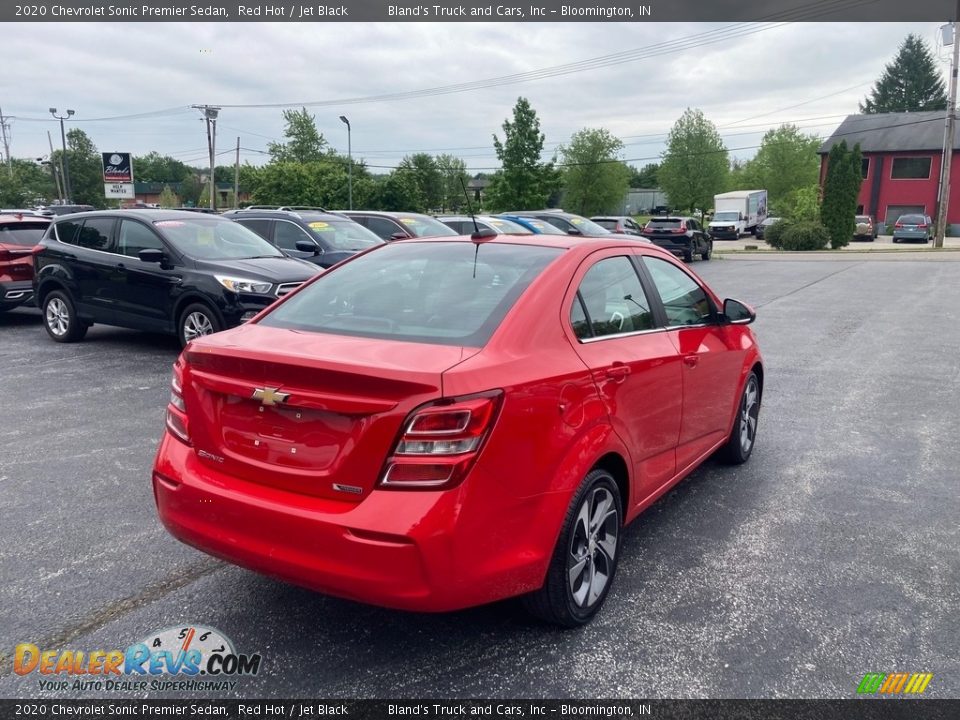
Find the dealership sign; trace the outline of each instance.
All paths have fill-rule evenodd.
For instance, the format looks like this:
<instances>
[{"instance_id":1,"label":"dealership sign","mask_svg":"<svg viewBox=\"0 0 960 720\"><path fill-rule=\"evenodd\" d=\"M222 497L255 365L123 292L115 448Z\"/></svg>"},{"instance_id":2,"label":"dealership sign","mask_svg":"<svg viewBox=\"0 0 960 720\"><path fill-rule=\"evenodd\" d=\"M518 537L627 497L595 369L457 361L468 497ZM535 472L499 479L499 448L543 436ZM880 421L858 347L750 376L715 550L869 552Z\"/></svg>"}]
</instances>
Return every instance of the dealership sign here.
<instances>
[{"instance_id":1,"label":"dealership sign","mask_svg":"<svg viewBox=\"0 0 960 720\"><path fill-rule=\"evenodd\" d=\"M134 198L132 163L131 153L111 152L102 154L104 191L107 198Z\"/></svg>"}]
</instances>

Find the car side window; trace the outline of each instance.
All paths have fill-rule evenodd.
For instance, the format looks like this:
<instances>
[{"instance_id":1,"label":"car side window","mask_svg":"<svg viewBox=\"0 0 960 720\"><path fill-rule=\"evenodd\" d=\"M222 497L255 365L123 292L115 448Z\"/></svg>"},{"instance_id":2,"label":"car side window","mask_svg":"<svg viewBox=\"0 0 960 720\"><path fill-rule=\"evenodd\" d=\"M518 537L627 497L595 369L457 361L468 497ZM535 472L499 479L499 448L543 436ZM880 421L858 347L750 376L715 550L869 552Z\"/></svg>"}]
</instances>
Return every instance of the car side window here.
<instances>
[{"instance_id":1,"label":"car side window","mask_svg":"<svg viewBox=\"0 0 960 720\"><path fill-rule=\"evenodd\" d=\"M162 241L152 230L140 223L126 219L121 220L118 238L117 253L131 257L137 257L140 251L144 249L154 249L165 251L165 247Z\"/></svg>"},{"instance_id":2,"label":"car side window","mask_svg":"<svg viewBox=\"0 0 960 720\"><path fill-rule=\"evenodd\" d=\"M393 222L384 218L378 217L367 217L367 225L370 230L383 239L389 240L394 233L400 232L400 228Z\"/></svg>"},{"instance_id":3,"label":"car side window","mask_svg":"<svg viewBox=\"0 0 960 720\"><path fill-rule=\"evenodd\" d=\"M700 230L697 221L692 219L686 221L687 228L694 231Z\"/></svg>"},{"instance_id":4,"label":"car side window","mask_svg":"<svg viewBox=\"0 0 960 720\"><path fill-rule=\"evenodd\" d=\"M682 270L668 261L646 256L641 260L649 272L663 304L669 326L685 326L702 324L712 319L712 308L711 303L704 289Z\"/></svg>"},{"instance_id":5,"label":"car side window","mask_svg":"<svg viewBox=\"0 0 960 720\"><path fill-rule=\"evenodd\" d=\"M280 249L291 251L297 251L296 244L298 241L307 240L313 244L317 244L312 237L300 227L288 221L277 221L274 231L274 242Z\"/></svg>"},{"instance_id":6,"label":"car side window","mask_svg":"<svg viewBox=\"0 0 960 720\"><path fill-rule=\"evenodd\" d=\"M245 219L236 221L240 224L255 232L265 239L269 240L269 231L271 220L261 219Z\"/></svg>"},{"instance_id":7,"label":"car side window","mask_svg":"<svg viewBox=\"0 0 960 720\"><path fill-rule=\"evenodd\" d=\"M113 218L91 218L86 220L80 229L74 244L85 248L102 251L109 252L111 243L111 233L115 222Z\"/></svg>"},{"instance_id":8,"label":"car side window","mask_svg":"<svg viewBox=\"0 0 960 720\"><path fill-rule=\"evenodd\" d=\"M625 256L617 256L601 260L588 270L579 287L578 298L571 310L571 322L577 338L598 337L654 329L654 321L648 300L632 262Z\"/></svg>"},{"instance_id":9,"label":"car side window","mask_svg":"<svg viewBox=\"0 0 960 720\"><path fill-rule=\"evenodd\" d=\"M54 226L57 239L61 242L69 244L76 244L76 237L81 223L74 221L60 221Z\"/></svg>"}]
</instances>

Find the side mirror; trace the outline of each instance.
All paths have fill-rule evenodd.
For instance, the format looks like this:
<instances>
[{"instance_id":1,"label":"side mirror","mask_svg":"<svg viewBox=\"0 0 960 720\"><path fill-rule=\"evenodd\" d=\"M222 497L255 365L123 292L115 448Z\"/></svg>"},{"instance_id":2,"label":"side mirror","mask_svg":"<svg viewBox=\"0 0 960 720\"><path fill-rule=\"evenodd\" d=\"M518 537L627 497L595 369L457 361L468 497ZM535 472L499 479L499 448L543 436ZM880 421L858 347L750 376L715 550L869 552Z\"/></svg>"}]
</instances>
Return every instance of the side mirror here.
<instances>
[{"instance_id":1,"label":"side mirror","mask_svg":"<svg viewBox=\"0 0 960 720\"><path fill-rule=\"evenodd\" d=\"M389 241L396 241L408 239L410 236L406 233L399 231L390 235Z\"/></svg>"},{"instance_id":2,"label":"side mirror","mask_svg":"<svg viewBox=\"0 0 960 720\"><path fill-rule=\"evenodd\" d=\"M296 250L302 252L311 253L315 256L320 254L321 249L312 241L303 239L305 240L297 240L295 244Z\"/></svg>"},{"instance_id":3,"label":"side mirror","mask_svg":"<svg viewBox=\"0 0 960 720\"><path fill-rule=\"evenodd\" d=\"M567 232L568 235L577 236L582 236L583 232L578 229L574 228L570 228Z\"/></svg>"},{"instance_id":4,"label":"side mirror","mask_svg":"<svg viewBox=\"0 0 960 720\"><path fill-rule=\"evenodd\" d=\"M165 259L165 255L163 251L158 249L154 249L143 249L138 252L138 257L140 261L151 263L157 263L162 264Z\"/></svg>"},{"instance_id":5,"label":"side mirror","mask_svg":"<svg viewBox=\"0 0 960 720\"><path fill-rule=\"evenodd\" d=\"M747 305L735 299L728 298L724 300L723 309L724 318L728 324L746 325L755 321L756 317L755 311Z\"/></svg>"}]
</instances>

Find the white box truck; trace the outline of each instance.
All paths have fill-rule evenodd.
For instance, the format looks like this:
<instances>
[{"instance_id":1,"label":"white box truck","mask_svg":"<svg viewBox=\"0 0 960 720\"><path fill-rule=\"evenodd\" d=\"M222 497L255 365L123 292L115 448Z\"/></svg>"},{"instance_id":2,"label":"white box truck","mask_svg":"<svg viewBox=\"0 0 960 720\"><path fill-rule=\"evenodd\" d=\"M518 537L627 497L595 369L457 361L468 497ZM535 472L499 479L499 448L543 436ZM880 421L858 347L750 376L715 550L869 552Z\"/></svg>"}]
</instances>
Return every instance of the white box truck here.
<instances>
[{"instance_id":1,"label":"white box truck","mask_svg":"<svg viewBox=\"0 0 960 720\"><path fill-rule=\"evenodd\" d=\"M767 217L767 190L745 190L719 194L714 196L714 215L708 226L709 233L713 239L738 239L742 234L755 233L756 228Z\"/></svg>"}]
</instances>

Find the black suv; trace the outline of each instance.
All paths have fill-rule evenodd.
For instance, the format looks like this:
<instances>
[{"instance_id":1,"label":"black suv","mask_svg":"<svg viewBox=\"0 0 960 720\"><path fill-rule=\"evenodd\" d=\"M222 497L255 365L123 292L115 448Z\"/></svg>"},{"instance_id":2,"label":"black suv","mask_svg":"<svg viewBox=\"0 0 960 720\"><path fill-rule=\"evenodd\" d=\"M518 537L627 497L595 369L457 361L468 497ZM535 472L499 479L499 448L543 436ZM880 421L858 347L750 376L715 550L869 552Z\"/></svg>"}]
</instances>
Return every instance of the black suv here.
<instances>
[{"instance_id":1,"label":"black suv","mask_svg":"<svg viewBox=\"0 0 960 720\"><path fill-rule=\"evenodd\" d=\"M182 346L194 338L241 324L319 272L316 266L283 254L255 233L225 218L181 211L153 210L96 211L60 217L50 225L34 258L34 290L49 336L60 343L81 340L92 323L99 323L178 335Z\"/></svg>"},{"instance_id":2,"label":"black suv","mask_svg":"<svg viewBox=\"0 0 960 720\"><path fill-rule=\"evenodd\" d=\"M713 240L696 219L689 217L652 217L642 229L642 236L660 247L665 249L682 258L687 262L692 262L693 256L699 254L704 261L709 260L712 254Z\"/></svg>"},{"instance_id":3,"label":"black suv","mask_svg":"<svg viewBox=\"0 0 960 720\"><path fill-rule=\"evenodd\" d=\"M346 258L376 245L383 244L383 240L366 228L346 216L329 212L321 208L311 208L295 206L266 207L253 206L247 209L227 211L224 216L252 230L291 256L306 259L324 268L328 268Z\"/></svg>"},{"instance_id":4,"label":"black suv","mask_svg":"<svg viewBox=\"0 0 960 720\"><path fill-rule=\"evenodd\" d=\"M379 237L386 241L402 240L415 237L456 236L457 232L438 220L430 216L416 213L386 212L376 211L350 211L336 211L354 220L370 230Z\"/></svg>"}]
</instances>

